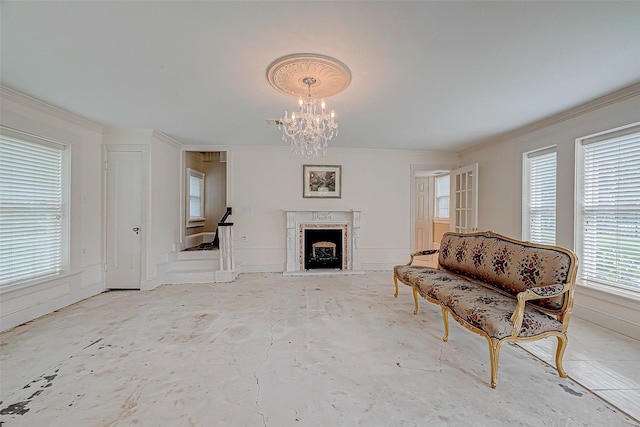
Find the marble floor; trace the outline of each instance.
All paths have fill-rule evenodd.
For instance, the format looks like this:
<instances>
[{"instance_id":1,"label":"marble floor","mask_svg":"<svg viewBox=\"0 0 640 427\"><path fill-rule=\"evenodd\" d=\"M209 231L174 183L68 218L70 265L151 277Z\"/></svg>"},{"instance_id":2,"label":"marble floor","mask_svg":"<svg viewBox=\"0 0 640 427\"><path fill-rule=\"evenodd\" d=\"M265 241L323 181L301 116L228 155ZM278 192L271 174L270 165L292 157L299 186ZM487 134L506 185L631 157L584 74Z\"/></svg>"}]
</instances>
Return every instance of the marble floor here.
<instances>
[{"instance_id":1,"label":"marble floor","mask_svg":"<svg viewBox=\"0 0 640 427\"><path fill-rule=\"evenodd\" d=\"M104 293L0 334L0 425L7 426L379 426L565 426L640 425L640 343L573 317L564 366L571 378L562 379L544 360L549 359L555 339L542 340L525 346L505 345L501 352L497 389L490 389L487 341L452 322L448 343L443 343L440 309L424 301L418 316L413 316L413 300L406 286L395 300L391 272L370 272L356 276L284 276L277 274L242 274L232 283L162 286L152 291L116 291Z\"/></svg>"}]
</instances>

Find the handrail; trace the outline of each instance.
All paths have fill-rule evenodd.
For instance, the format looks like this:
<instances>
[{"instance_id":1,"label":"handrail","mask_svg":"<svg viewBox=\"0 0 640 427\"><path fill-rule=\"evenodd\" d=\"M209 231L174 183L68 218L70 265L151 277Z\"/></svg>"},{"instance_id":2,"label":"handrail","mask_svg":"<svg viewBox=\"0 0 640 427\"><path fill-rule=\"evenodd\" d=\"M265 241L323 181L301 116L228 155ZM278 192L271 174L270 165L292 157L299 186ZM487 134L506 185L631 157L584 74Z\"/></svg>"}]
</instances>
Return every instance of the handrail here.
<instances>
[{"instance_id":1,"label":"handrail","mask_svg":"<svg viewBox=\"0 0 640 427\"><path fill-rule=\"evenodd\" d=\"M226 207L226 211L224 215L218 223L218 227L223 226L231 226L234 224L232 223L227 223L225 222L228 216L232 214L232 208L230 207ZM216 232L212 244L214 248L219 248L219 232L218 228L216 228Z\"/></svg>"}]
</instances>

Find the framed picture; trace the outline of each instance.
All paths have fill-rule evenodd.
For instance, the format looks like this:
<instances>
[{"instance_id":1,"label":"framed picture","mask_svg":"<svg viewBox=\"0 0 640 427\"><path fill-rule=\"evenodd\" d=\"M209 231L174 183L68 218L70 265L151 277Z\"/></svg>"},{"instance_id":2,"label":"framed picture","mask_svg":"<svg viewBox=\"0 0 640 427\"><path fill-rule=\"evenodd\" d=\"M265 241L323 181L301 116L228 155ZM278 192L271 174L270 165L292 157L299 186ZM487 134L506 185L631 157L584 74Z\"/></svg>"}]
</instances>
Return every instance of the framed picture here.
<instances>
[{"instance_id":1,"label":"framed picture","mask_svg":"<svg viewBox=\"0 0 640 427\"><path fill-rule=\"evenodd\" d=\"M341 198L341 165L303 165L303 198Z\"/></svg>"}]
</instances>

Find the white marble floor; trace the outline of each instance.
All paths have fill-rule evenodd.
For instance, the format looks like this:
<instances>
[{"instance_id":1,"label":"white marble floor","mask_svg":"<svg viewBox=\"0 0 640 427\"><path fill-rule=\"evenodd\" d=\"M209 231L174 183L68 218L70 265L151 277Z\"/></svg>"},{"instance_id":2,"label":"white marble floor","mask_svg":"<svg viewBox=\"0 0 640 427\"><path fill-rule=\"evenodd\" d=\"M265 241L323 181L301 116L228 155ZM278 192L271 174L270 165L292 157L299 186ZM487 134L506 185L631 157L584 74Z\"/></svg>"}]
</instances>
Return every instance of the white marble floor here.
<instances>
[{"instance_id":1,"label":"white marble floor","mask_svg":"<svg viewBox=\"0 0 640 427\"><path fill-rule=\"evenodd\" d=\"M439 308L424 301L417 316L412 315L413 299L405 286L395 300L391 272L370 272L357 276L284 277L277 274L241 274L233 284L164 285L150 292L122 291L104 293L1 334L0 420L3 426L349 426L414 426L435 425L458 426L499 426L638 425L639 343L573 318L564 367L572 378L562 379L553 368L527 351L547 357L547 342L525 349L510 344L502 348L497 389L490 389L487 340L452 323L448 343L441 342L442 328ZM617 384L604 382L615 377Z\"/></svg>"}]
</instances>

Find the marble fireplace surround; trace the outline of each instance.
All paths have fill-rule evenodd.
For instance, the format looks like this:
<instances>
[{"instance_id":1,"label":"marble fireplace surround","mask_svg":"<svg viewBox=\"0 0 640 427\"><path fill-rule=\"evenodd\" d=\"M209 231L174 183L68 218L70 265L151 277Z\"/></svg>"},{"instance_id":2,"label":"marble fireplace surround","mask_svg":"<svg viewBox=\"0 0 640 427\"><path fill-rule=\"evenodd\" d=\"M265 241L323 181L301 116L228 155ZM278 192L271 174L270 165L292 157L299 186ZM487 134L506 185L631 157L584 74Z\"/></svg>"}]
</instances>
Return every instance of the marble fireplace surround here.
<instances>
[{"instance_id":1,"label":"marble fireplace surround","mask_svg":"<svg viewBox=\"0 0 640 427\"><path fill-rule=\"evenodd\" d=\"M285 210L287 225L287 256L286 269L283 274L288 275L307 274L311 275L326 274L362 274L358 242L361 210ZM304 269L304 233L306 229L342 229L343 269L313 269L308 271Z\"/></svg>"}]
</instances>

